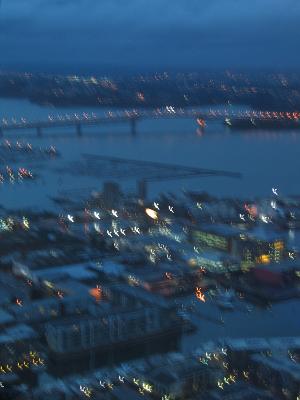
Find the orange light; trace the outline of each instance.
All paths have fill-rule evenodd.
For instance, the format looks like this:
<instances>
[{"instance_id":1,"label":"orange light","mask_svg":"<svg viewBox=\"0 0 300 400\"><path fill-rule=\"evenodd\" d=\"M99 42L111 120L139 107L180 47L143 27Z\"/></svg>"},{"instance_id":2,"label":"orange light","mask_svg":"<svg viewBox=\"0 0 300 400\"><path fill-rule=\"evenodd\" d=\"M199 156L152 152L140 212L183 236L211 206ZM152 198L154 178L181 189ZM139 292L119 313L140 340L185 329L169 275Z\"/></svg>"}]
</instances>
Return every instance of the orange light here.
<instances>
[{"instance_id":1,"label":"orange light","mask_svg":"<svg viewBox=\"0 0 300 400\"><path fill-rule=\"evenodd\" d=\"M206 301L205 296L202 292L202 289L198 287L196 287L195 294L197 299L203 302L205 302Z\"/></svg>"},{"instance_id":2,"label":"orange light","mask_svg":"<svg viewBox=\"0 0 300 400\"><path fill-rule=\"evenodd\" d=\"M89 292L92 297L94 297L94 298L98 303L101 300L102 296L102 290L101 288L97 286L96 288L91 288Z\"/></svg>"},{"instance_id":3,"label":"orange light","mask_svg":"<svg viewBox=\"0 0 300 400\"><path fill-rule=\"evenodd\" d=\"M282 251L284 246L283 247L283 242L279 241L276 241L274 244L274 246L275 250Z\"/></svg>"},{"instance_id":4,"label":"orange light","mask_svg":"<svg viewBox=\"0 0 300 400\"><path fill-rule=\"evenodd\" d=\"M269 264L270 262L270 256L266 254L264 254L259 257L259 262L263 264Z\"/></svg>"},{"instance_id":5,"label":"orange light","mask_svg":"<svg viewBox=\"0 0 300 400\"><path fill-rule=\"evenodd\" d=\"M192 258L191 257L188 261L188 265L192 267L196 267L198 264L196 259Z\"/></svg>"},{"instance_id":6,"label":"orange light","mask_svg":"<svg viewBox=\"0 0 300 400\"><path fill-rule=\"evenodd\" d=\"M16 304L19 306L23 306L22 301L23 300L17 299L16 300Z\"/></svg>"},{"instance_id":7,"label":"orange light","mask_svg":"<svg viewBox=\"0 0 300 400\"><path fill-rule=\"evenodd\" d=\"M197 119L197 123L200 127L204 128L206 125L206 123L204 119L200 118Z\"/></svg>"}]
</instances>

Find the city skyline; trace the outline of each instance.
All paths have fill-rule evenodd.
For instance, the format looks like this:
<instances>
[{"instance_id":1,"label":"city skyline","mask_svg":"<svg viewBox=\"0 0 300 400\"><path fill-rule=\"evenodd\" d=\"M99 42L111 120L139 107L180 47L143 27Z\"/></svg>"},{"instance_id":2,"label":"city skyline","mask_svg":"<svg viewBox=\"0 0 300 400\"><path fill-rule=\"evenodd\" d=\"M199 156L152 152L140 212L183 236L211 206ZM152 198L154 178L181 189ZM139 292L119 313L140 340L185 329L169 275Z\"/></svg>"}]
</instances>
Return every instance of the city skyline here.
<instances>
[{"instance_id":1,"label":"city skyline","mask_svg":"<svg viewBox=\"0 0 300 400\"><path fill-rule=\"evenodd\" d=\"M300 328L298 315L300 304L300 72L299 37L300 2L295 0L151 0L0 0L0 322L0 400L98 400L300 400Z\"/></svg>"}]
</instances>

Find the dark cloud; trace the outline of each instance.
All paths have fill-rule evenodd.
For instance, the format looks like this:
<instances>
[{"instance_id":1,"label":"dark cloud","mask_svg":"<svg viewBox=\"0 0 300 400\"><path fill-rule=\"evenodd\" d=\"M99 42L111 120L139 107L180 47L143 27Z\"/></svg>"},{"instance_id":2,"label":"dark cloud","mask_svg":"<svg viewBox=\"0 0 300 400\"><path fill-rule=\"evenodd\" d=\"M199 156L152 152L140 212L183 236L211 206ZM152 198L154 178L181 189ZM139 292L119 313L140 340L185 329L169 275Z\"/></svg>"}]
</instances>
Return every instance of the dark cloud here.
<instances>
[{"instance_id":1,"label":"dark cloud","mask_svg":"<svg viewBox=\"0 0 300 400\"><path fill-rule=\"evenodd\" d=\"M2 63L58 64L70 65L79 64L98 65L111 63L120 66L179 66L211 67L234 66L300 66L300 56L297 50L300 44L299 25L300 15L300 2L296 0L207 0L63 0L3 0L0 19L0 50L3 57Z\"/></svg>"}]
</instances>

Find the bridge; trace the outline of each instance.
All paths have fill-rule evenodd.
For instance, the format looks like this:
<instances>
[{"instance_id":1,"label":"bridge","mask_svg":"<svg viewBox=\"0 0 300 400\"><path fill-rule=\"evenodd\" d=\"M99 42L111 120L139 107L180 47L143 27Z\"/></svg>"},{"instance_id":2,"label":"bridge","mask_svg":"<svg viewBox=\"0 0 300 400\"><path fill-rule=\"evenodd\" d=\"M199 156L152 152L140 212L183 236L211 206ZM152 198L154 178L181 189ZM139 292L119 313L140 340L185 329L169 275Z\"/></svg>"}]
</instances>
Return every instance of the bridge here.
<instances>
[{"instance_id":1,"label":"bridge","mask_svg":"<svg viewBox=\"0 0 300 400\"><path fill-rule=\"evenodd\" d=\"M98 116L93 113L90 115L84 112L81 117L75 113L73 116L67 115L63 117L54 118L49 116L48 120L38 121L27 121L24 117L19 121L14 119L10 122L3 118L0 124L0 136L4 136L4 132L24 130L32 129L36 131L37 136L42 136L44 129L55 128L74 127L78 137L83 135L83 127L88 126L94 126L106 124L129 123L132 135L136 133L137 120L148 119L172 119L177 118L194 119L203 130L207 120L245 119L268 120L300 120L300 113L258 111L249 110L243 111L235 111L230 109L224 110L212 110L204 111L192 109L175 108L170 106L161 109L149 110L136 110L120 112L109 112L104 116Z\"/></svg>"}]
</instances>

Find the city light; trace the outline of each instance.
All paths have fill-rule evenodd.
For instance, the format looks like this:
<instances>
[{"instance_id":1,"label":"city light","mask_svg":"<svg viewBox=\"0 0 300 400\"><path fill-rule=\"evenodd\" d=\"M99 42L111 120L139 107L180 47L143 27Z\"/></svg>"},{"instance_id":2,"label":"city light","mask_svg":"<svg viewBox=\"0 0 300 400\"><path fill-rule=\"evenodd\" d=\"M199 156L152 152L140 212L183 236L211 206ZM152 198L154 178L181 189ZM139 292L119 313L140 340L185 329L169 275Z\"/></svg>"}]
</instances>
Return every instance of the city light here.
<instances>
[{"instance_id":1,"label":"city light","mask_svg":"<svg viewBox=\"0 0 300 400\"><path fill-rule=\"evenodd\" d=\"M158 219L158 214L155 210L148 208L146 208L145 211L148 216L153 219L156 220Z\"/></svg>"},{"instance_id":2,"label":"city light","mask_svg":"<svg viewBox=\"0 0 300 400\"><path fill-rule=\"evenodd\" d=\"M105 1L101 2L67 1L1 1L0 132L0 398L6 400L75 399L142 399L149 400L202 399L223 399L300 400L300 333L299 328L300 258L300 78L299 35L300 3L259 0L248 4L236 1L223 2L171 1Z\"/></svg>"}]
</instances>

